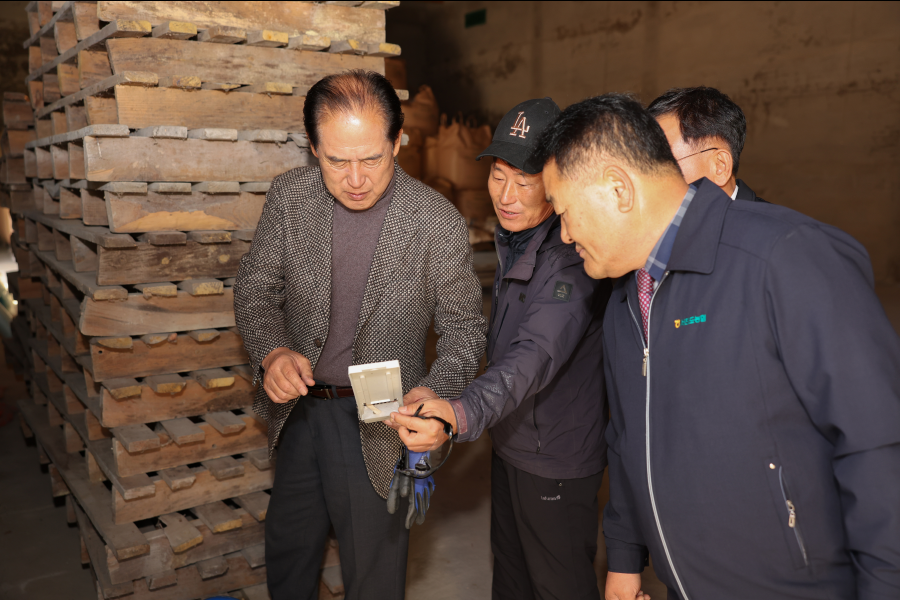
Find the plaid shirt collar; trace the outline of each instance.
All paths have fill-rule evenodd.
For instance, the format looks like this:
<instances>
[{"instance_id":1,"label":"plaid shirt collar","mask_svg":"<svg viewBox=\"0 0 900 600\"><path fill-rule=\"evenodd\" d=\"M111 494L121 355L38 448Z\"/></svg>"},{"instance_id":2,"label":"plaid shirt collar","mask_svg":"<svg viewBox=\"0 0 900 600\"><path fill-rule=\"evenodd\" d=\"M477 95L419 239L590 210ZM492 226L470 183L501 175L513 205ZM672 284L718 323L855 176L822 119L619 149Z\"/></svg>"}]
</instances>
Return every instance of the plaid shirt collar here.
<instances>
[{"instance_id":1,"label":"plaid shirt collar","mask_svg":"<svg viewBox=\"0 0 900 600\"><path fill-rule=\"evenodd\" d=\"M658 241L649 256L644 268L654 280L654 285L661 281L667 267L681 222L697 191L697 187L691 184L678 210L662 236Z\"/></svg>"}]
</instances>

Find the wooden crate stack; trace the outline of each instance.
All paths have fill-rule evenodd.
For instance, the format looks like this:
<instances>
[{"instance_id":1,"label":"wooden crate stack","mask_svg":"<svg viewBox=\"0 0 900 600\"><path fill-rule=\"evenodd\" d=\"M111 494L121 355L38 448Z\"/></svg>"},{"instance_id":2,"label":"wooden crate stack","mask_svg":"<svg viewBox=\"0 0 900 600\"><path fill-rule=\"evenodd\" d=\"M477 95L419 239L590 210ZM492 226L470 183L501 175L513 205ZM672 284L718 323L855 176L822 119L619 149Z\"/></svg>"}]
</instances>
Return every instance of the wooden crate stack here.
<instances>
[{"instance_id":1,"label":"wooden crate stack","mask_svg":"<svg viewBox=\"0 0 900 600\"><path fill-rule=\"evenodd\" d=\"M384 72L384 57L400 55L400 48L385 42L385 11L399 2L40 2L28 4L30 68L28 82L34 132L21 146L21 158L4 150L5 166L18 158L22 174L8 202L15 216L15 250L20 269L17 292L26 323L23 344L33 398L20 404L25 430L35 437L50 471L54 493L66 497L70 520L81 528L84 562L94 570L99 598L190 600L225 593L251 600L265 598L264 521L275 470L266 450L266 425L250 410L255 388L233 312L233 283L241 256L248 251L271 179L290 168L314 163L302 126L303 95L322 76L356 67ZM343 597L336 543L327 544L321 598ZM6 97L3 110L25 107L26 97Z\"/></svg>"}]
</instances>

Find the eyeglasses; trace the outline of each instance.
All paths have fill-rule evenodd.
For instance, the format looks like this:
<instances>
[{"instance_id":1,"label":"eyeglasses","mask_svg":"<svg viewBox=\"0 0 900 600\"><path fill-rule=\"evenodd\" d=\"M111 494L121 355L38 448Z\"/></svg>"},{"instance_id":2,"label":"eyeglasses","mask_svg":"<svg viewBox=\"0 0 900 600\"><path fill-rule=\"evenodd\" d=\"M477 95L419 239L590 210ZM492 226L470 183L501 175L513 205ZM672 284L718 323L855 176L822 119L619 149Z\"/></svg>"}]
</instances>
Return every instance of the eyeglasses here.
<instances>
[{"instance_id":1,"label":"eyeglasses","mask_svg":"<svg viewBox=\"0 0 900 600\"><path fill-rule=\"evenodd\" d=\"M676 161L679 162L687 158L713 150L717 150L721 149L716 147L714 148L708 148L704 150L693 153L680 158L677 158Z\"/></svg>"}]
</instances>

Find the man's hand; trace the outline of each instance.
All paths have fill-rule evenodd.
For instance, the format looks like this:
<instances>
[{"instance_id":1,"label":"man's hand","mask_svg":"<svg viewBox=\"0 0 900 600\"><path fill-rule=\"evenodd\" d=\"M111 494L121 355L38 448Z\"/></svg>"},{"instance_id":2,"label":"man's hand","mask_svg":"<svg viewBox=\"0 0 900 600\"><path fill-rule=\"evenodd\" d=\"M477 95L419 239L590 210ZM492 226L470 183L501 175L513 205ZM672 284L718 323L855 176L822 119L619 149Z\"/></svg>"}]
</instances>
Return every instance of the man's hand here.
<instances>
[{"instance_id":1,"label":"man's hand","mask_svg":"<svg viewBox=\"0 0 900 600\"><path fill-rule=\"evenodd\" d=\"M447 441L448 437L443 430L444 426L441 422L433 419L422 419L412 416L418 408L419 404L403 406L397 412L391 413L391 420L384 423L397 430L401 440L411 452L423 452L437 448ZM443 419L452 425L454 434L458 431L455 412L448 401L440 399L423 401L420 416L435 416Z\"/></svg>"},{"instance_id":2,"label":"man's hand","mask_svg":"<svg viewBox=\"0 0 900 600\"><path fill-rule=\"evenodd\" d=\"M280 347L271 351L262 362L262 366L265 371L263 382L264 388L271 400L277 403L285 403L300 396L305 396L308 392L308 386L315 385L310 361L304 356L285 347Z\"/></svg>"},{"instance_id":3,"label":"man's hand","mask_svg":"<svg viewBox=\"0 0 900 600\"><path fill-rule=\"evenodd\" d=\"M413 389L403 397L403 404L404 406L412 404L416 404L422 401L430 399L439 399L439 396L428 387L421 386L413 388Z\"/></svg>"},{"instance_id":4,"label":"man's hand","mask_svg":"<svg viewBox=\"0 0 900 600\"><path fill-rule=\"evenodd\" d=\"M619 573L609 572L608 574L605 592L605 600L650 600L650 596L642 592L641 587L641 577L639 573L632 574L628 573Z\"/></svg>"}]
</instances>

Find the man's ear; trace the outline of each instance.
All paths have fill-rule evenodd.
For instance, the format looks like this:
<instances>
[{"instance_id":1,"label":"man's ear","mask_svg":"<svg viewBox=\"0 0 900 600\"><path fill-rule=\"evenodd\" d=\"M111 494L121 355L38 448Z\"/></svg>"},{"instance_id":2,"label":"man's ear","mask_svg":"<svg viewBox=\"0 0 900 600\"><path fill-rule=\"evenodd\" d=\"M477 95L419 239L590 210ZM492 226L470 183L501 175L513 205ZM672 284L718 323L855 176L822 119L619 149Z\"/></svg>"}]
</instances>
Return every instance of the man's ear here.
<instances>
[{"instance_id":1,"label":"man's ear","mask_svg":"<svg viewBox=\"0 0 900 600\"><path fill-rule=\"evenodd\" d=\"M605 168L602 175L602 185L611 191L617 204L618 211L625 213L629 212L634 208L635 200L635 190L631 178L625 170L618 166L612 165Z\"/></svg>"},{"instance_id":2,"label":"man's ear","mask_svg":"<svg viewBox=\"0 0 900 600\"><path fill-rule=\"evenodd\" d=\"M320 158L318 154L314 145L310 142L309 144L310 150L314 156L318 159Z\"/></svg>"},{"instance_id":3,"label":"man's ear","mask_svg":"<svg viewBox=\"0 0 900 600\"><path fill-rule=\"evenodd\" d=\"M713 152L711 159L712 163L709 169L709 177L717 186L722 187L729 181L732 175L733 167L733 159L730 153L727 149L723 148Z\"/></svg>"},{"instance_id":4,"label":"man's ear","mask_svg":"<svg viewBox=\"0 0 900 600\"><path fill-rule=\"evenodd\" d=\"M393 152L393 157L397 157L402 143L403 129L401 128L394 143Z\"/></svg>"}]
</instances>

